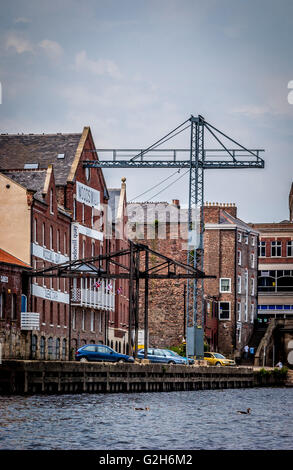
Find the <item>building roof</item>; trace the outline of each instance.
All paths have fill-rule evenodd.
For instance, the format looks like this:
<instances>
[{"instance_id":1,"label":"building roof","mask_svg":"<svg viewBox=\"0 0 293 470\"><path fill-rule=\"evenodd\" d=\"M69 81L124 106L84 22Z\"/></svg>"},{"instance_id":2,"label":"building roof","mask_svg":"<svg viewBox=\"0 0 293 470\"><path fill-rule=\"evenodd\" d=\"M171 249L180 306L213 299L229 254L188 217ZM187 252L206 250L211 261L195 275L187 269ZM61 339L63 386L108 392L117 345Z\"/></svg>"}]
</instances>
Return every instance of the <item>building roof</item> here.
<instances>
[{"instance_id":1,"label":"building roof","mask_svg":"<svg viewBox=\"0 0 293 470\"><path fill-rule=\"evenodd\" d=\"M224 210L221 210L220 213L220 224L228 224L235 225L240 229L247 232L251 232L252 231L252 227L244 222L240 219L232 216L231 214Z\"/></svg>"},{"instance_id":2,"label":"building roof","mask_svg":"<svg viewBox=\"0 0 293 470\"><path fill-rule=\"evenodd\" d=\"M5 170L0 172L22 186L31 191L34 191L34 197L40 201L44 203L43 192L47 173L47 169L41 170Z\"/></svg>"},{"instance_id":3,"label":"building roof","mask_svg":"<svg viewBox=\"0 0 293 470\"><path fill-rule=\"evenodd\" d=\"M30 266L21 260L17 258L11 254L4 250L0 248L0 263L4 263L16 265L28 268L31 268L31 266Z\"/></svg>"},{"instance_id":4,"label":"building roof","mask_svg":"<svg viewBox=\"0 0 293 470\"><path fill-rule=\"evenodd\" d=\"M58 133L56 134L4 134L0 135L0 169L24 169L24 165L30 163L38 163L40 169L46 169L50 163L54 165L55 180L56 185L65 185L73 163L75 158L77 149L82 136L81 133L64 134ZM59 154L64 156L64 158L58 158Z\"/></svg>"}]
</instances>

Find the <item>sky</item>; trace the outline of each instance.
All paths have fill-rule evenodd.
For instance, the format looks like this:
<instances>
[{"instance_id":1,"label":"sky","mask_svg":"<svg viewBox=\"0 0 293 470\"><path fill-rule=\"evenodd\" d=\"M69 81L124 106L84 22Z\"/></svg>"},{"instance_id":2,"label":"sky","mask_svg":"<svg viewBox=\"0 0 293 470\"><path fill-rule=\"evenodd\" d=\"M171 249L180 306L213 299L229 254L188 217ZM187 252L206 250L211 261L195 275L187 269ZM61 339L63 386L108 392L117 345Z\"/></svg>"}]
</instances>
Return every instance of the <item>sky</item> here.
<instances>
[{"instance_id":1,"label":"sky","mask_svg":"<svg viewBox=\"0 0 293 470\"><path fill-rule=\"evenodd\" d=\"M288 197L293 178L293 98L289 94L293 86L293 2L288 0L163 0L17 0L1 1L0 30L0 79L2 90L2 101L0 105L1 133L30 133L81 132L84 126L91 126L96 148L146 148L192 115L202 115L209 122L246 147L264 149L265 169L205 170L205 202L234 202L238 208L238 216L247 222L277 222L289 218ZM126 176L128 199L166 201L178 198L183 206L188 203L188 176L177 175L162 183L175 169L106 169L104 173L108 187L120 187L121 177ZM171 148L189 148L190 136L187 130L167 145ZM139 195L158 183L158 187L137 199ZM219 148L215 141L212 148ZM156 194L168 185L166 190Z\"/></svg>"}]
</instances>

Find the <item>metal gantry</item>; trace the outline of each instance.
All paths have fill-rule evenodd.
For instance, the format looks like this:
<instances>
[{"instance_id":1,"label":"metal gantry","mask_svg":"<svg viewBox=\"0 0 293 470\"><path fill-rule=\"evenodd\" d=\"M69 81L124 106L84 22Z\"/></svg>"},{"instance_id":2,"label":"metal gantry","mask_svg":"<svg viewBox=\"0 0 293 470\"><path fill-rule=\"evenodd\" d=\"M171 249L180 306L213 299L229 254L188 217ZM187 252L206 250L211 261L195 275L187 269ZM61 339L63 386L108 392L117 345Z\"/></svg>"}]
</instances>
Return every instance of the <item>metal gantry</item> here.
<instances>
[{"instance_id":1,"label":"metal gantry","mask_svg":"<svg viewBox=\"0 0 293 470\"><path fill-rule=\"evenodd\" d=\"M52 265L46 268L39 270L28 271L26 275L30 277L52 278L56 277L63 278L116 279L129 279L129 329L128 333L129 337L129 353L132 354L133 325L134 327L134 353L136 356L138 349L139 305L139 298L140 280L144 280L145 287L144 300L144 327L145 341L144 346L145 358L147 358L148 342L148 315L149 279L163 280L164 279L195 279L205 277L213 278L215 276L205 276L203 272L187 264L179 262L151 249L146 245L133 242L129 240L127 249L122 250L107 254L68 262L56 265ZM158 261L150 266L149 259L150 254ZM118 265L121 269L121 273L115 273L113 268ZM70 327L69 336L71 339L71 320L69 323ZM127 258L128 262L121 262L125 257ZM142 254L144 257L144 262L141 258ZM101 267L105 264L105 268Z\"/></svg>"},{"instance_id":2,"label":"metal gantry","mask_svg":"<svg viewBox=\"0 0 293 470\"><path fill-rule=\"evenodd\" d=\"M83 167L99 168L189 168L188 226L190 234L189 241L194 240L195 224L192 214L195 210L198 214L200 228L196 244L189 243L187 254L187 263L196 269L199 261L201 271L203 271L204 259L203 241L204 231L204 170L210 169L255 168L264 168L264 160L259 156L263 149L248 149L206 121L202 115L192 116L173 130L149 147L145 149L95 149L96 160L84 160ZM204 325L203 280L194 279L188 281L186 308L186 329L187 355L199 357L203 357L203 333ZM190 128L190 147L181 149L161 149L157 148L188 128ZM220 145L220 149L205 149L205 131ZM223 138L236 145L236 148L227 147L223 141ZM101 155L107 155L105 160L100 159Z\"/></svg>"}]
</instances>

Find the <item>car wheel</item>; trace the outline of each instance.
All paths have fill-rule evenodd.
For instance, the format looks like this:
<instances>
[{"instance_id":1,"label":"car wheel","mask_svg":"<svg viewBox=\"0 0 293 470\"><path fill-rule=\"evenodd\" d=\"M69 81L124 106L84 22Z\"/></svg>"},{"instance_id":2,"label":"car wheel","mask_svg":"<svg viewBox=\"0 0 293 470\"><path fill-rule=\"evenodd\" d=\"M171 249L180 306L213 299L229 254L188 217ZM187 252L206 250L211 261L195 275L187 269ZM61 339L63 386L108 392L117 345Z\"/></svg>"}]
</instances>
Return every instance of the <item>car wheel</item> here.
<instances>
[{"instance_id":1,"label":"car wheel","mask_svg":"<svg viewBox=\"0 0 293 470\"><path fill-rule=\"evenodd\" d=\"M215 365L219 367L220 365L221 367L221 363L219 362L218 361Z\"/></svg>"},{"instance_id":2,"label":"car wheel","mask_svg":"<svg viewBox=\"0 0 293 470\"><path fill-rule=\"evenodd\" d=\"M84 362L82 363L88 362L87 358L84 357L80 359L80 362Z\"/></svg>"},{"instance_id":3,"label":"car wheel","mask_svg":"<svg viewBox=\"0 0 293 470\"><path fill-rule=\"evenodd\" d=\"M168 364L175 364L175 362L173 361L169 361Z\"/></svg>"},{"instance_id":4,"label":"car wheel","mask_svg":"<svg viewBox=\"0 0 293 470\"><path fill-rule=\"evenodd\" d=\"M116 362L120 363L124 363L126 361L124 359L120 359Z\"/></svg>"}]
</instances>

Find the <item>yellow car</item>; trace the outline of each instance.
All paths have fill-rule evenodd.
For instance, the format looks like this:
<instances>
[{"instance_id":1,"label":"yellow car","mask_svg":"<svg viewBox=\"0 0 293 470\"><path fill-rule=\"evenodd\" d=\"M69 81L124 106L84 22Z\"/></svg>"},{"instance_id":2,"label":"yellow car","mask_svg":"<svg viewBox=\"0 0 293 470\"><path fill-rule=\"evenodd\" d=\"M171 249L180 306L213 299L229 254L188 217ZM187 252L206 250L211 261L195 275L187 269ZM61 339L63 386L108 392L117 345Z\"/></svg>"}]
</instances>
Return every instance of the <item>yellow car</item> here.
<instances>
[{"instance_id":1,"label":"yellow car","mask_svg":"<svg viewBox=\"0 0 293 470\"><path fill-rule=\"evenodd\" d=\"M206 360L208 364L208 365L223 366L232 366L236 365L235 361L226 358L222 355L218 353L214 352L205 352L204 355L204 360Z\"/></svg>"}]
</instances>

